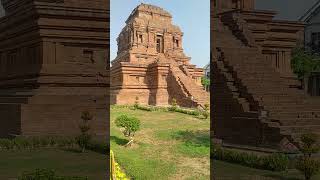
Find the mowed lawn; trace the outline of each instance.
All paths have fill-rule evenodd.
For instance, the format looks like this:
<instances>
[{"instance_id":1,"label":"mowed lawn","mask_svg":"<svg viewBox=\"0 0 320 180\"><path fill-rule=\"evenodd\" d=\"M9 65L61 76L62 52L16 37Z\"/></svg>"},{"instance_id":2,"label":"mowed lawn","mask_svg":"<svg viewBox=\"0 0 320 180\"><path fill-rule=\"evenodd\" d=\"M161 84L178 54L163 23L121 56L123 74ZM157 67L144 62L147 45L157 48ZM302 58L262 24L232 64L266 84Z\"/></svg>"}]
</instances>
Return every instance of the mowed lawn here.
<instances>
[{"instance_id":1,"label":"mowed lawn","mask_svg":"<svg viewBox=\"0 0 320 180\"><path fill-rule=\"evenodd\" d=\"M301 173L294 169L290 169L284 172L275 172L250 168L239 165L229 163L220 161L214 161L213 165L214 173L216 180L270 180L304 180L304 178ZM320 180L320 173L313 178L311 179L314 180Z\"/></svg>"},{"instance_id":2,"label":"mowed lawn","mask_svg":"<svg viewBox=\"0 0 320 180\"><path fill-rule=\"evenodd\" d=\"M17 178L22 172L27 171L33 170L37 168L44 168L51 169L56 171L58 175L69 176L76 176L87 177L91 180L102 180L109 179L106 177L107 173L107 155L100 154L95 152L88 151L84 153L80 153L77 151L68 150L48 149L41 149L37 150L31 150L9 151L0 151L0 179L5 180Z\"/></svg>"},{"instance_id":3,"label":"mowed lawn","mask_svg":"<svg viewBox=\"0 0 320 180\"><path fill-rule=\"evenodd\" d=\"M210 135L209 131L210 127L210 120L200 119L193 116L174 112L151 112L139 110L133 110L126 108L115 107L111 109L111 133L110 137L111 149L114 151L116 160L128 175L135 180L168 179L192 179L197 180L206 179L210 179ZM141 122L141 130L134 135L135 143L130 147L126 147L122 146L128 141L121 132L119 128L115 126L114 120L121 114L125 114L137 117Z\"/></svg>"}]
</instances>

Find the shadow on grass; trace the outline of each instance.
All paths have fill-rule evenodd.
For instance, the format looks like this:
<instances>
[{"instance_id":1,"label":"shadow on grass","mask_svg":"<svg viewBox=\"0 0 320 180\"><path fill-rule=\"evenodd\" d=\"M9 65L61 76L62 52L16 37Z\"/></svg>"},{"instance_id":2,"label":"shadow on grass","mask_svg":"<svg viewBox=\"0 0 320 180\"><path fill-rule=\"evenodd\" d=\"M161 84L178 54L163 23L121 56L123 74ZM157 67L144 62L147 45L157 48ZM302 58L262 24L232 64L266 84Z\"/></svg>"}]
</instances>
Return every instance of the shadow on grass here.
<instances>
[{"instance_id":1,"label":"shadow on grass","mask_svg":"<svg viewBox=\"0 0 320 180\"><path fill-rule=\"evenodd\" d=\"M122 139L115 136L110 136L110 141L112 141L119 145L123 146L124 145L128 143L129 141L126 139Z\"/></svg>"},{"instance_id":2,"label":"shadow on grass","mask_svg":"<svg viewBox=\"0 0 320 180\"><path fill-rule=\"evenodd\" d=\"M203 120L207 120L211 118L209 117L205 118L204 116L197 116L198 119Z\"/></svg>"},{"instance_id":3,"label":"shadow on grass","mask_svg":"<svg viewBox=\"0 0 320 180\"><path fill-rule=\"evenodd\" d=\"M271 174L266 174L268 175L264 175L264 177L276 179L274 180L303 180L303 179L295 177L285 177L285 175L281 175Z\"/></svg>"},{"instance_id":4,"label":"shadow on grass","mask_svg":"<svg viewBox=\"0 0 320 180\"><path fill-rule=\"evenodd\" d=\"M62 148L62 150L66 152L76 153L79 154L77 153L82 153L82 151L80 149L76 148Z\"/></svg>"},{"instance_id":5,"label":"shadow on grass","mask_svg":"<svg viewBox=\"0 0 320 180\"><path fill-rule=\"evenodd\" d=\"M187 130L185 131L178 131L173 134L172 133L172 138L176 139L177 140L181 140L187 143L191 143L192 144L206 147L210 147L210 134L208 130L191 131Z\"/></svg>"}]
</instances>

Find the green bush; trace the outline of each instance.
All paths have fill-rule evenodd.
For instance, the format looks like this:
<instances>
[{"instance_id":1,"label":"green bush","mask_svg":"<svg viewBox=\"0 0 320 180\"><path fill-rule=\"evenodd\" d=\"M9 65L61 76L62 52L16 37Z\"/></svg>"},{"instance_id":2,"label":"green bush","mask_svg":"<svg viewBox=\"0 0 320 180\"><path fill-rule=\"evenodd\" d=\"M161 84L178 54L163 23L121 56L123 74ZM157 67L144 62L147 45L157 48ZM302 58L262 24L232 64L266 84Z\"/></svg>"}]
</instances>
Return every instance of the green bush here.
<instances>
[{"instance_id":1,"label":"green bush","mask_svg":"<svg viewBox=\"0 0 320 180\"><path fill-rule=\"evenodd\" d=\"M177 106L176 105L168 107L164 107L150 106L145 106L138 104L133 105L135 106L130 106L132 107L130 108L135 110L137 109L147 111L153 112L155 111L166 112L170 111L173 112L177 112L190 115L197 116L203 115L203 112L202 112L197 109L184 109ZM126 108L131 107L129 106L119 106L117 105L113 107L116 108ZM208 111L207 113L209 113Z\"/></svg>"},{"instance_id":2,"label":"green bush","mask_svg":"<svg viewBox=\"0 0 320 180\"><path fill-rule=\"evenodd\" d=\"M148 106L144 106L138 105L134 108L137 109L148 111L155 111L156 109L152 107Z\"/></svg>"},{"instance_id":3,"label":"green bush","mask_svg":"<svg viewBox=\"0 0 320 180\"><path fill-rule=\"evenodd\" d=\"M193 110L178 108L178 107L173 111L177 112L190 115L198 116L202 113L198 110Z\"/></svg>"},{"instance_id":4,"label":"green bush","mask_svg":"<svg viewBox=\"0 0 320 180\"><path fill-rule=\"evenodd\" d=\"M88 178L86 177L72 177L60 176L56 175L55 171L54 170L42 169L37 169L31 172L24 172L19 178L18 176L18 180L88 180Z\"/></svg>"},{"instance_id":5,"label":"green bush","mask_svg":"<svg viewBox=\"0 0 320 180\"><path fill-rule=\"evenodd\" d=\"M93 119L93 117L91 113L87 111L83 111L81 116L82 122L79 126L81 133L80 135L76 137L76 141L79 146L82 150L82 152L84 152L88 145L90 140L91 140L91 135L89 134L90 126L89 122ZM67 142L62 142L65 143Z\"/></svg>"},{"instance_id":6,"label":"green bush","mask_svg":"<svg viewBox=\"0 0 320 180\"><path fill-rule=\"evenodd\" d=\"M120 115L120 116L116 118L115 123L117 127L121 127L125 129L123 133L124 133L124 135L128 137L129 136L133 136L135 132L139 130L140 128L140 120L135 117L131 117L127 115Z\"/></svg>"},{"instance_id":7,"label":"green bush","mask_svg":"<svg viewBox=\"0 0 320 180\"><path fill-rule=\"evenodd\" d=\"M69 148L73 147L76 143L74 138L72 137L51 136L44 136L40 137L18 137L11 139L0 139L0 150L15 150L30 149L34 149L50 147L54 147Z\"/></svg>"},{"instance_id":8,"label":"green bush","mask_svg":"<svg viewBox=\"0 0 320 180\"><path fill-rule=\"evenodd\" d=\"M12 143L12 141L8 139L0 139L0 148L3 149L7 150L15 148L14 147L14 143Z\"/></svg>"},{"instance_id":9,"label":"green bush","mask_svg":"<svg viewBox=\"0 0 320 180\"><path fill-rule=\"evenodd\" d=\"M205 104L204 107L204 111L203 109L202 114L206 120L210 115L210 107L209 109L210 105L209 104Z\"/></svg>"},{"instance_id":10,"label":"green bush","mask_svg":"<svg viewBox=\"0 0 320 180\"><path fill-rule=\"evenodd\" d=\"M296 169L300 171L305 177L306 180L310 180L313 175L317 174L320 170L320 161L316 159L313 159L312 155L316 153L318 153L320 148L318 144L317 145L318 138L317 134L309 133L307 134L303 134L301 137L301 144L299 148L302 153L302 154L298 159L297 163L296 164Z\"/></svg>"},{"instance_id":11,"label":"green bush","mask_svg":"<svg viewBox=\"0 0 320 180\"><path fill-rule=\"evenodd\" d=\"M296 169L303 173L305 177L306 180L310 180L312 176L313 176L319 172L320 166L320 162L317 160L301 156L303 157L300 157L297 164L296 165Z\"/></svg>"},{"instance_id":12,"label":"green bush","mask_svg":"<svg viewBox=\"0 0 320 180\"><path fill-rule=\"evenodd\" d=\"M268 169L274 171L286 171L284 170L288 169L289 164L289 160L288 156L287 156L283 154L278 153L274 153L274 154L267 156L263 158L263 165L264 169Z\"/></svg>"},{"instance_id":13,"label":"green bush","mask_svg":"<svg viewBox=\"0 0 320 180\"><path fill-rule=\"evenodd\" d=\"M299 79L303 79L303 78L308 76L309 75L313 72L319 72L320 70L320 65L319 56L310 52L305 51L303 48L297 48L293 50L292 55L291 66L293 70L293 72L297 75Z\"/></svg>"},{"instance_id":14,"label":"green bush","mask_svg":"<svg viewBox=\"0 0 320 180\"><path fill-rule=\"evenodd\" d=\"M177 102L175 98L173 98L172 101L171 105L168 109L170 110L168 111L176 111L177 107Z\"/></svg>"},{"instance_id":15,"label":"green bush","mask_svg":"<svg viewBox=\"0 0 320 180\"><path fill-rule=\"evenodd\" d=\"M286 155L277 153L265 156L258 156L254 154L250 154L245 152L239 152L222 148L223 147L217 147L215 145L211 154L214 159L238 164L249 167L274 171L284 171L288 168L289 164L289 159Z\"/></svg>"},{"instance_id":16,"label":"green bush","mask_svg":"<svg viewBox=\"0 0 320 180\"><path fill-rule=\"evenodd\" d=\"M139 97L134 98L137 100L135 100L134 109L138 109L139 105Z\"/></svg>"}]
</instances>

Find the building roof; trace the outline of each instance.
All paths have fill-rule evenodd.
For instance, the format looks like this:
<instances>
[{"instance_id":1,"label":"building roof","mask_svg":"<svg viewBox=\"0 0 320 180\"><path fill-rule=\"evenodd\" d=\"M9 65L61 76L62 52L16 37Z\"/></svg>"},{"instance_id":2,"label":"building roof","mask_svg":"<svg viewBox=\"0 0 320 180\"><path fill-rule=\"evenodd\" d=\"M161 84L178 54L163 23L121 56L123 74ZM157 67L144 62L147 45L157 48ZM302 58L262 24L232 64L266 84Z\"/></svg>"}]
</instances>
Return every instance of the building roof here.
<instances>
[{"instance_id":1,"label":"building roof","mask_svg":"<svg viewBox=\"0 0 320 180\"><path fill-rule=\"evenodd\" d=\"M157 14L161 16L166 16L164 17L172 18L172 15L167 11L160 7L154 5L141 3L141 4L136 7L132 12L128 18L126 22L130 21L131 18L138 12L144 12L152 14Z\"/></svg>"},{"instance_id":2,"label":"building roof","mask_svg":"<svg viewBox=\"0 0 320 180\"><path fill-rule=\"evenodd\" d=\"M208 70L210 70L210 63L206 65L205 65L203 69Z\"/></svg>"},{"instance_id":3,"label":"building roof","mask_svg":"<svg viewBox=\"0 0 320 180\"><path fill-rule=\"evenodd\" d=\"M308 21L315 16L315 15L319 13L320 7L320 1L317 1L304 15L299 18L300 22L301 21L307 22Z\"/></svg>"}]
</instances>

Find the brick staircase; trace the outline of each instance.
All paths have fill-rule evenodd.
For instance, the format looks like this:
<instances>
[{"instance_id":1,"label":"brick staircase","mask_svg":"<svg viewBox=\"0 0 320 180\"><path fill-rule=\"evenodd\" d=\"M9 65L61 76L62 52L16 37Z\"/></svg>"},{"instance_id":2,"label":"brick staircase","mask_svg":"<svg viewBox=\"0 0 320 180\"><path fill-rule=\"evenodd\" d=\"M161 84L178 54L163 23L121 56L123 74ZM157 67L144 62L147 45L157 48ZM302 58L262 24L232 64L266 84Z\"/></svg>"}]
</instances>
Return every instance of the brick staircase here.
<instances>
[{"instance_id":1,"label":"brick staircase","mask_svg":"<svg viewBox=\"0 0 320 180\"><path fill-rule=\"evenodd\" d=\"M288 150L282 142L286 139L293 145L297 146L299 143L299 138L303 133L312 132L320 134L320 99L312 99L301 90L297 88L290 88L287 80L281 77L280 75L263 56L260 49L250 37L251 35L248 31L243 21L239 22L239 16L233 16L229 14L228 16L217 18L215 26L219 38L216 39L216 45L224 56L216 59L213 63L213 78L214 108L215 118L212 123L217 136L227 142L258 146L270 147L284 150Z\"/></svg>"},{"instance_id":2,"label":"brick staircase","mask_svg":"<svg viewBox=\"0 0 320 180\"><path fill-rule=\"evenodd\" d=\"M210 99L209 95L210 94L192 80L192 77L186 68L182 65L178 65L177 63L170 63L170 73L172 77L173 80L178 84L181 89L183 93L184 99L188 99L188 101L191 101L193 107L199 107L203 108L205 104L209 104Z\"/></svg>"}]
</instances>

